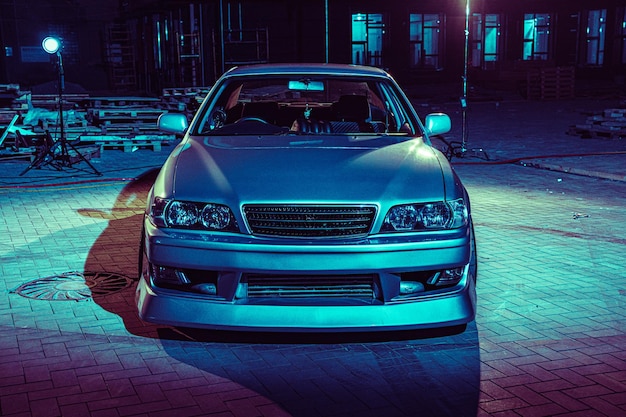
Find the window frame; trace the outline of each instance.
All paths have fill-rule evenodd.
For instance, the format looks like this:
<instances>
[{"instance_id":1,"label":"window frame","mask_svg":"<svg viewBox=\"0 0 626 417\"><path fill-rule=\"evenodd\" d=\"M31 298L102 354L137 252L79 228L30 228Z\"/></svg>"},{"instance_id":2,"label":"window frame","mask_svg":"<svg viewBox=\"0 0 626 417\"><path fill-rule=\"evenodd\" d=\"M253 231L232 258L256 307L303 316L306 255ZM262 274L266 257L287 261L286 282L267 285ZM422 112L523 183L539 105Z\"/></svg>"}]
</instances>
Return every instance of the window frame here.
<instances>
[{"instance_id":1,"label":"window frame","mask_svg":"<svg viewBox=\"0 0 626 417\"><path fill-rule=\"evenodd\" d=\"M486 70L493 69L502 58L502 14L496 13L482 13L476 12L471 15L470 38L470 56L471 66L475 68L480 68ZM495 52L486 52L488 29L496 30L495 47ZM495 24L488 18L495 18ZM493 59L485 59L488 57L493 57Z\"/></svg>"},{"instance_id":2,"label":"window frame","mask_svg":"<svg viewBox=\"0 0 626 417\"><path fill-rule=\"evenodd\" d=\"M410 13L409 18L409 43L410 47L409 54L409 65L411 69L425 69L437 71L444 69L444 56L446 17L444 13ZM436 16L436 20L437 24L433 26L427 24L426 16ZM418 25L418 33L413 34L413 29L414 25ZM426 48L427 38L431 38L430 47ZM437 36L432 36L433 31ZM421 20L416 20L418 16ZM430 31L429 36L426 35ZM427 21L432 23L432 20Z\"/></svg>"},{"instance_id":3,"label":"window frame","mask_svg":"<svg viewBox=\"0 0 626 417\"><path fill-rule=\"evenodd\" d=\"M583 35L582 44L581 65L591 67L603 67L605 60L606 35L607 9L594 9L585 12L585 18L581 20L581 32Z\"/></svg>"},{"instance_id":4,"label":"window frame","mask_svg":"<svg viewBox=\"0 0 626 417\"><path fill-rule=\"evenodd\" d=\"M522 46L522 60L527 61L549 61L552 57L552 42L553 34L552 30L553 13L524 13L523 23ZM532 29L532 37L527 37L527 22L532 19L534 22ZM545 24L538 24L538 18L548 22ZM539 47L545 45L545 49Z\"/></svg>"},{"instance_id":5,"label":"window frame","mask_svg":"<svg viewBox=\"0 0 626 417\"><path fill-rule=\"evenodd\" d=\"M386 29L386 14L382 13L365 13L351 13L351 63L357 65L366 65L383 68L385 64L384 53L387 42L388 35ZM355 40L355 21L364 22L365 26L364 34L364 38ZM363 52L363 58L356 59L357 52ZM371 39L379 32L379 41ZM360 48L355 49L358 45ZM361 51L356 50L361 48ZM377 46L379 50L375 49Z\"/></svg>"}]
</instances>

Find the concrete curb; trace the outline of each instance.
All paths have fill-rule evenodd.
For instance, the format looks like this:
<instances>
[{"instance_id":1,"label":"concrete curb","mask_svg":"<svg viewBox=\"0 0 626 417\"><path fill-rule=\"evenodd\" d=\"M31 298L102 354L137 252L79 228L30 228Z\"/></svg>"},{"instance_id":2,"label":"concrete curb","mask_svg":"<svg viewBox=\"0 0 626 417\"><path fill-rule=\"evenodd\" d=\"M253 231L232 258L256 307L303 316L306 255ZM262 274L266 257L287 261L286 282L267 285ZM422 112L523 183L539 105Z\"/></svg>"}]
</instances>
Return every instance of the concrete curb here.
<instances>
[{"instance_id":1,"label":"concrete curb","mask_svg":"<svg viewBox=\"0 0 626 417\"><path fill-rule=\"evenodd\" d=\"M614 174L598 171L575 168L567 167L562 165L539 163L526 160L520 161L520 165L530 167L571 174L608 180L626 182L626 175Z\"/></svg>"}]
</instances>

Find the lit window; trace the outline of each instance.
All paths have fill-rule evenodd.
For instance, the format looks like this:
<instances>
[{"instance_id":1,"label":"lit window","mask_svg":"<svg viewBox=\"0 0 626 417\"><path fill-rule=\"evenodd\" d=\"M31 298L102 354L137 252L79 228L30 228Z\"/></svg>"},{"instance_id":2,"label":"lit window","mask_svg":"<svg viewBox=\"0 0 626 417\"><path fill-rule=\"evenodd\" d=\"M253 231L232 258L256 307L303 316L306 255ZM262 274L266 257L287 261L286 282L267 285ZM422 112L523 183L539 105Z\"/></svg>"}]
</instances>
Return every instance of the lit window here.
<instances>
[{"instance_id":1,"label":"lit window","mask_svg":"<svg viewBox=\"0 0 626 417\"><path fill-rule=\"evenodd\" d=\"M410 66L413 68L423 68L442 69L441 54L441 45L443 45L443 15L439 14L410 14Z\"/></svg>"},{"instance_id":2,"label":"lit window","mask_svg":"<svg viewBox=\"0 0 626 417\"><path fill-rule=\"evenodd\" d=\"M471 20L471 26L470 30L471 42L471 66L479 68L488 69L493 68L496 62L500 60L499 50L500 52L501 20L500 15L496 14L489 14L473 13Z\"/></svg>"},{"instance_id":3,"label":"lit window","mask_svg":"<svg viewBox=\"0 0 626 417\"><path fill-rule=\"evenodd\" d=\"M528 13L524 15L523 60L549 60L551 33L551 14L538 14Z\"/></svg>"},{"instance_id":4,"label":"lit window","mask_svg":"<svg viewBox=\"0 0 626 417\"><path fill-rule=\"evenodd\" d=\"M385 27L382 14L372 14L358 13L352 15L352 63L360 65L369 65L383 67L383 48L385 37Z\"/></svg>"},{"instance_id":5,"label":"lit window","mask_svg":"<svg viewBox=\"0 0 626 417\"><path fill-rule=\"evenodd\" d=\"M586 51L585 60L585 64L599 66L604 63L605 28L606 20L606 9L600 10L592 10L588 12L587 25L585 35L585 47Z\"/></svg>"}]
</instances>

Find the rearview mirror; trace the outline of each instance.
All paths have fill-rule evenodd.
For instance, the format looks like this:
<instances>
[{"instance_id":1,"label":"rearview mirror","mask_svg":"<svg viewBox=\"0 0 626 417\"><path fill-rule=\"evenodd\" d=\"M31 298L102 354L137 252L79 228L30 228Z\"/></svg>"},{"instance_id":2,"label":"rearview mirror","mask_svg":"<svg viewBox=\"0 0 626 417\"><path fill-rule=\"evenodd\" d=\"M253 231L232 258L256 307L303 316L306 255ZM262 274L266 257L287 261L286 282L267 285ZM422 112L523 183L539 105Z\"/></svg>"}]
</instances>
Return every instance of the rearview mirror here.
<instances>
[{"instance_id":1,"label":"rearview mirror","mask_svg":"<svg viewBox=\"0 0 626 417\"><path fill-rule=\"evenodd\" d=\"M289 81L288 86L289 90L304 91L324 91L324 84L322 81L301 80L297 81Z\"/></svg>"}]
</instances>

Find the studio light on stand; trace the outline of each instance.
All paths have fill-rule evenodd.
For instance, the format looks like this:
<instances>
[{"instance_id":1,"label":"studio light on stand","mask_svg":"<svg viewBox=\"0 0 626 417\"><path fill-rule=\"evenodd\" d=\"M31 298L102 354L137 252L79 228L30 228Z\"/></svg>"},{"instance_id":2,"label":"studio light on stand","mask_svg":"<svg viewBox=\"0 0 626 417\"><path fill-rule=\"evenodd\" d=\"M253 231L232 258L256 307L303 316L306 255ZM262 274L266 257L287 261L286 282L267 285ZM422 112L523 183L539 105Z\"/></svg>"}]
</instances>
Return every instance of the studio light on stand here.
<instances>
[{"instance_id":1,"label":"studio light on stand","mask_svg":"<svg viewBox=\"0 0 626 417\"><path fill-rule=\"evenodd\" d=\"M469 150L473 155L484 159L489 160L487 153L481 148L473 148L468 150L467 146L468 142L468 119L467 115L468 105L468 71L470 55L470 0L465 0L465 18L464 41L464 60L462 80L462 94L460 98L460 103L462 111L462 138L461 142L452 142L446 143L448 147L445 155L450 159L454 156L461 158L468 156Z\"/></svg>"},{"instance_id":2,"label":"studio light on stand","mask_svg":"<svg viewBox=\"0 0 626 417\"><path fill-rule=\"evenodd\" d=\"M73 167L74 163L85 162L96 175L102 175L80 152L78 149L68 142L65 136L65 127L63 109L63 95L65 88L65 81L63 64L63 60L61 52L61 41L57 38L49 36L42 40L42 47L44 51L51 55L56 55L56 61L58 73L58 104L59 136L55 142L47 131L42 148L31 163L20 175L24 174L32 168L38 168L45 165L49 165L58 170L68 167ZM72 152L70 155L70 148Z\"/></svg>"},{"instance_id":3,"label":"studio light on stand","mask_svg":"<svg viewBox=\"0 0 626 417\"><path fill-rule=\"evenodd\" d=\"M468 83L469 50L469 37L470 33L469 29L470 21L469 23L470 15L470 0L466 0L465 12L464 49L464 64L462 80L462 95L460 99L462 110L462 134L461 153L464 154L467 150L466 146L467 144L467 105Z\"/></svg>"}]
</instances>

